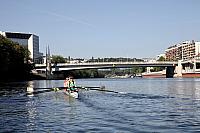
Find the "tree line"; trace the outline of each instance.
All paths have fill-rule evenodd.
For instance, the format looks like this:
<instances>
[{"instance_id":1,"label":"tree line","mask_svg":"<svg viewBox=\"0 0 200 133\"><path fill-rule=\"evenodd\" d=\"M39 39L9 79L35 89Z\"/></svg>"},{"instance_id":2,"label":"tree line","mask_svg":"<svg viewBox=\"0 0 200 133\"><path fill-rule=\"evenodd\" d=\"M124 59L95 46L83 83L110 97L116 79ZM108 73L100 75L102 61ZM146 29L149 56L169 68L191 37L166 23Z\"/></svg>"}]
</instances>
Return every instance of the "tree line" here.
<instances>
[{"instance_id":1,"label":"tree line","mask_svg":"<svg viewBox=\"0 0 200 133\"><path fill-rule=\"evenodd\" d=\"M145 67L132 67L134 68L129 68L125 69L115 68L103 70L99 69L91 69L81 70L77 70L69 71L65 73L65 77L72 76L76 78L100 78L109 77L109 76L111 77L115 75L120 76L122 76L126 74L130 75L141 74L143 72L145 72Z\"/></svg>"},{"instance_id":2,"label":"tree line","mask_svg":"<svg viewBox=\"0 0 200 133\"><path fill-rule=\"evenodd\" d=\"M78 58L70 58L72 57L65 58L60 55L52 55L51 60L52 63L69 63L71 61L75 60L79 62L79 63L81 62L85 62L83 61L88 62L86 63L91 62L132 62L136 61L137 62L143 61L145 60L134 58L122 58L124 57L115 58L109 57L111 58L97 58L91 57L93 58L89 59L86 61L84 59Z\"/></svg>"}]
</instances>

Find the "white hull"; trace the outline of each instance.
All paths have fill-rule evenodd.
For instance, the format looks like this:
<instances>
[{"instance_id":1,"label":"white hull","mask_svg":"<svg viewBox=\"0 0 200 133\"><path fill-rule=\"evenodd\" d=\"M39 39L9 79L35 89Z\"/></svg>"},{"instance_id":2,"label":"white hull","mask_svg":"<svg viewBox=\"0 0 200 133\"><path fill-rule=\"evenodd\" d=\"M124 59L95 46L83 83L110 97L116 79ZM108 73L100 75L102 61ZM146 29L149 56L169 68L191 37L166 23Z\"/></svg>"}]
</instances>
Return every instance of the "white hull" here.
<instances>
[{"instance_id":1,"label":"white hull","mask_svg":"<svg viewBox=\"0 0 200 133\"><path fill-rule=\"evenodd\" d=\"M69 92L67 91L64 93L72 97L77 99L78 97L78 92Z\"/></svg>"}]
</instances>

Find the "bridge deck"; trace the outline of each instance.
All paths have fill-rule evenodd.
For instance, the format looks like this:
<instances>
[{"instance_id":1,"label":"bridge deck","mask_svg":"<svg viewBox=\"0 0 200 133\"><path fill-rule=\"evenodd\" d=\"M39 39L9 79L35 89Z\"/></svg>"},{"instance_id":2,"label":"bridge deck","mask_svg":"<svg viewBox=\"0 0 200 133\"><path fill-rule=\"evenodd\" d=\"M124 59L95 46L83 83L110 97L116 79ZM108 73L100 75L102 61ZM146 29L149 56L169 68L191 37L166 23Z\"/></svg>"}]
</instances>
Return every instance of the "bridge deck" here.
<instances>
[{"instance_id":1,"label":"bridge deck","mask_svg":"<svg viewBox=\"0 0 200 133\"><path fill-rule=\"evenodd\" d=\"M71 64L67 63L60 63L56 65L54 64L51 65L53 69L54 68L56 67L60 70L67 70L84 69L98 69L115 68L130 68L135 66L142 67L163 67L174 66L178 64L178 62L172 62L160 61L157 61L153 62L98 62L82 63ZM37 70L46 68L46 64L36 64L35 67Z\"/></svg>"}]
</instances>

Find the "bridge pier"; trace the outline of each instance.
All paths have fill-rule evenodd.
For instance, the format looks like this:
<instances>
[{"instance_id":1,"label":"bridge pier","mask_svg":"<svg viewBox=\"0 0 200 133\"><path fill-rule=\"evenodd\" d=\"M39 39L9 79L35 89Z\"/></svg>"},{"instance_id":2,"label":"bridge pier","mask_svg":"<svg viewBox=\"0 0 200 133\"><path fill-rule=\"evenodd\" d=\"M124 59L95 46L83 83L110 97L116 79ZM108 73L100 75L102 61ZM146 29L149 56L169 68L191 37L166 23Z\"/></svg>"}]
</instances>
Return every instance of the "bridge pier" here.
<instances>
[{"instance_id":1,"label":"bridge pier","mask_svg":"<svg viewBox=\"0 0 200 133\"><path fill-rule=\"evenodd\" d=\"M166 70L166 78L173 78L174 74L175 66L168 66Z\"/></svg>"},{"instance_id":2,"label":"bridge pier","mask_svg":"<svg viewBox=\"0 0 200 133\"><path fill-rule=\"evenodd\" d=\"M151 73L151 67L147 67L146 71L147 70L146 72L148 73Z\"/></svg>"},{"instance_id":3,"label":"bridge pier","mask_svg":"<svg viewBox=\"0 0 200 133\"><path fill-rule=\"evenodd\" d=\"M178 60L178 67L177 65L175 69L176 77L182 77L182 67L181 60Z\"/></svg>"}]
</instances>

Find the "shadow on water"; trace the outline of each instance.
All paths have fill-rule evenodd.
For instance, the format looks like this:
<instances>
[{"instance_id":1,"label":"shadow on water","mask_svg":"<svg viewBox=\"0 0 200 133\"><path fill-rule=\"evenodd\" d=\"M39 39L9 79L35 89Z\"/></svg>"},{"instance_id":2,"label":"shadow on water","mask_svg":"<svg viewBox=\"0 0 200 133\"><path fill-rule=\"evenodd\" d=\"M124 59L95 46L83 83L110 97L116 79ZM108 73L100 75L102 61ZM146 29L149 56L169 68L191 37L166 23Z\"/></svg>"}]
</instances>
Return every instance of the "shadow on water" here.
<instances>
[{"instance_id":1,"label":"shadow on water","mask_svg":"<svg viewBox=\"0 0 200 133\"><path fill-rule=\"evenodd\" d=\"M105 92L84 92L86 93L82 93L79 98L79 101L83 103L89 108L93 109L93 110L106 113L106 112L109 114L115 110L116 110L116 107L118 107L124 103L125 100L127 102L130 103L135 104L130 101L134 101L137 100L136 102L144 100L144 99L149 100L158 100L158 101L162 99L171 99L176 97L166 96L153 95L147 94L137 94L131 93L117 94ZM114 105L116 106L111 106Z\"/></svg>"},{"instance_id":2,"label":"shadow on water","mask_svg":"<svg viewBox=\"0 0 200 133\"><path fill-rule=\"evenodd\" d=\"M120 94L105 92L92 91L88 92L85 92L81 94L78 100L91 110L90 113L93 114L99 114L94 119L98 121L101 120L101 122L97 124L103 126L111 127L115 130L129 130L129 131L133 130L133 127L127 127L127 123L129 125L138 125L137 120L134 119L134 117L138 117L137 115L143 112L141 111L137 112L140 108L138 107L144 107L144 101L147 101L146 100L159 102L161 100L170 99L175 97L166 96L162 96L146 94L138 94L132 93ZM101 125L101 123L105 124Z\"/></svg>"},{"instance_id":3,"label":"shadow on water","mask_svg":"<svg viewBox=\"0 0 200 133\"><path fill-rule=\"evenodd\" d=\"M10 86L12 87L7 86L5 87L0 87L0 96L7 96L18 95L22 95L26 94L26 88L19 88L21 87L17 88L14 87Z\"/></svg>"},{"instance_id":4,"label":"shadow on water","mask_svg":"<svg viewBox=\"0 0 200 133\"><path fill-rule=\"evenodd\" d=\"M46 88L52 88L58 86L58 82L55 81L53 82L49 80L43 80L39 81L32 81L16 82L0 83L0 96L4 96L21 95L26 95L27 93L27 87L30 87L34 89L34 87L38 88L36 87L44 88L40 90L34 90L37 95L37 91L38 91L38 94L52 91L52 90L49 89L49 91L44 89L45 87Z\"/></svg>"},{"instance_id":5,"label":"shadow on water","mask_svg":"<svg viewBox=\"0 0 200 133\"><path fill-rule=\"evenodd\" d=\"M29 86L32 86L34 83L34 81L26 81L22 82L14 82L0 83L0 96L7 96L18 95L22 95L26 94L27 90L28 85Z\"/></svg>"},{"instance_id":6,"label":"shadow on water","mask_svg":"<svg viewBox=\"0 0 200 133\"><path fill-rule=\"evenodd\" d=\"M161 99L165 99L174 98L176 97L169 96L165 96L155 95L145 94L141 94L127 93L128 94L123 94L117 95L122 98L133 99L159 99L157 100Z\"/></svg>"}]
</instances>

